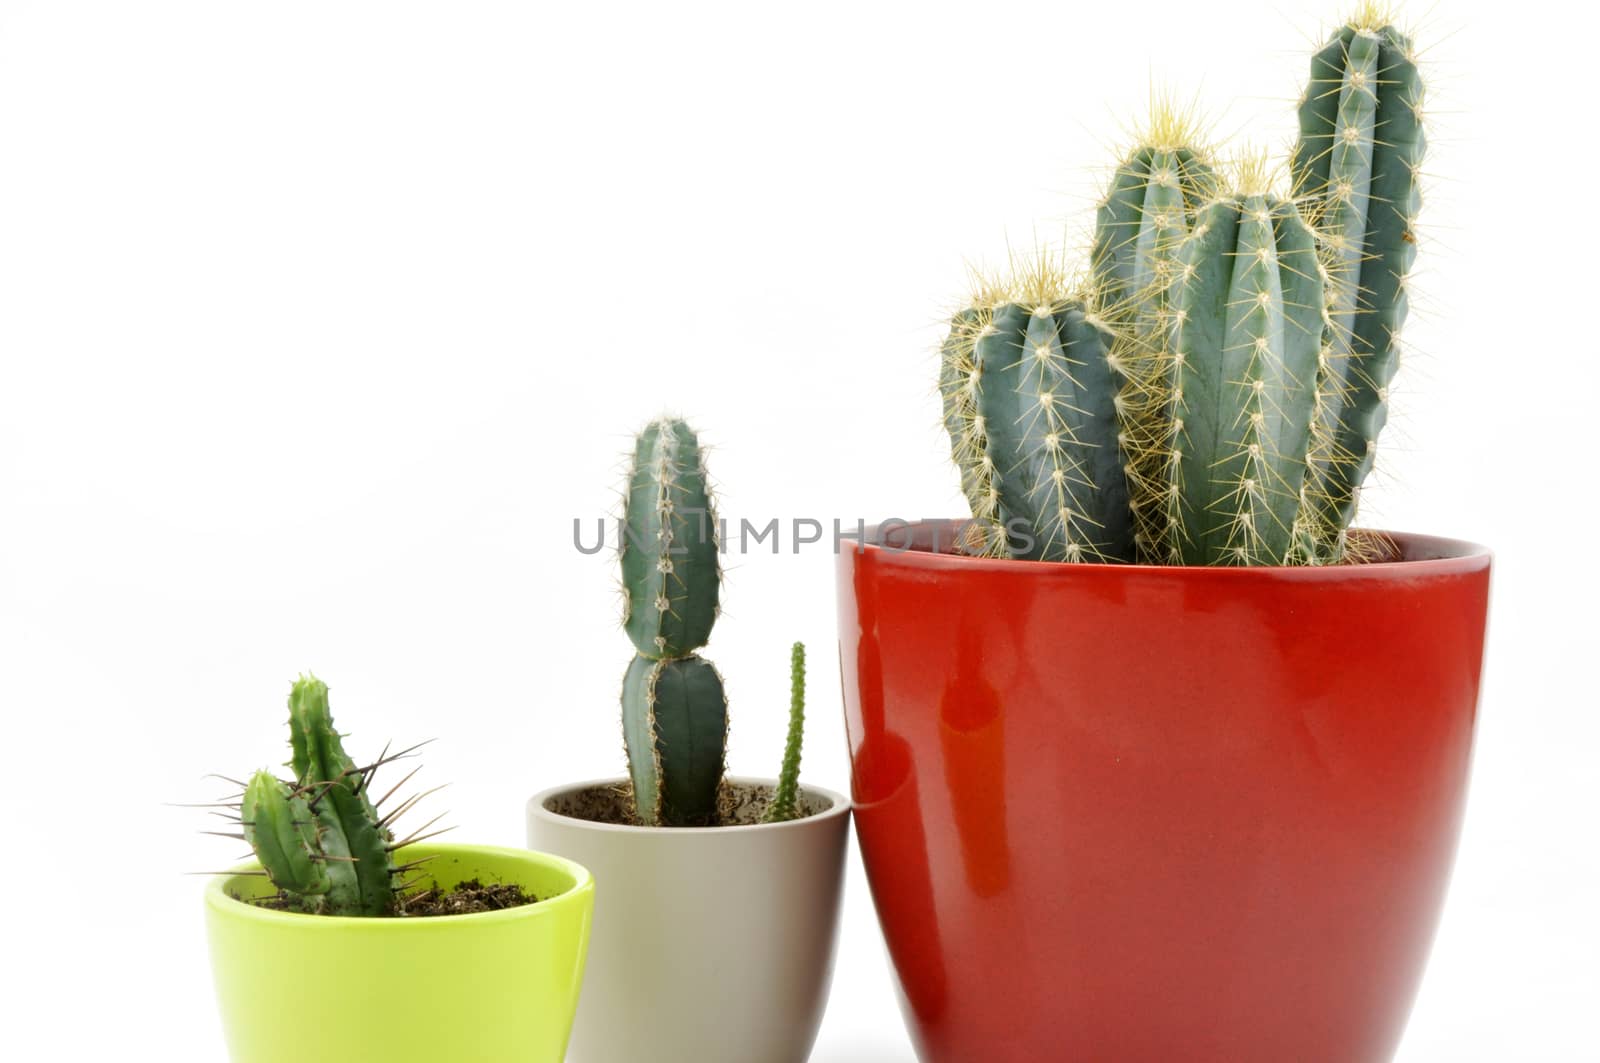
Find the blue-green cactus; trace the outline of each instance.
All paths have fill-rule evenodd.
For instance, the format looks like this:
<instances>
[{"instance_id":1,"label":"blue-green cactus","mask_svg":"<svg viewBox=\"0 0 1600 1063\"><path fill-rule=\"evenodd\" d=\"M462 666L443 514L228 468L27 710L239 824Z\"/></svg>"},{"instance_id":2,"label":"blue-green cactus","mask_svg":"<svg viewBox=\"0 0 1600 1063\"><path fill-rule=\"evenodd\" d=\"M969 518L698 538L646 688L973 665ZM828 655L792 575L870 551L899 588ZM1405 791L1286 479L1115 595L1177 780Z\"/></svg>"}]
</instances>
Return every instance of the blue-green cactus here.
<instances>
[{"instance_id":1,"label":"blue-green cactus","mask_svg":"<svg viewBox=\"0 0 1600 1063\"><path fill-rule=\"evenodd\" d=\"M1314 235L1290 201L1269 194L1259 169L1251 167L1237 190L1204 206L1180 249L1170 292L1172 360L1167 408L1173 444L1157 456L1165 465L1159 501L1167 517L1159 540L1164 562L1188 564L1280 565L1292 562L1308 535L1299 518L1304 498L1324 312L1323 284Z\"/></svg>"},{"instance_id":2,"label":"blue-green cactus","mask_svg":"<svg viewBox=\"0 0 1600 1063\"><path fill-rule=\"evenodd\" d=\"M1159 332L1176 249L1193 224L1196 212L1222 189L1205 139L1192 112L1179 109L1169 97L1153 101L1150 118L1115 171L1097 211L1091 262L1097 294L1109 324L1148 334Z\"/></svg>"},{"instance_id":3,"label":"blue-green cactus","mask_svg":"<svg viewBox=\"0 0 1600 1063\"><path fill-rule=\"evenodd\" d=\"M943 417L973 522L960 548L984 555L1046 560L1249 565L1328 564L1351 556L1350 522L1383 425L1407 302L1406 277L1413 261L1424 141L1420 116L1423 88L1410 43L1370 1L1314 57L1286 196L1273 191L1264 160L1248 161L1225 185L1213 169L1191 118L1160 104L1139 145L1125 156L1098 211L1089 286L1068 289L1058 269L1028 268L1016 279L989 285L955 317L940 353Z\"/></svg>"},{"instance_id":4,"label":"blue-green cactus","mask_svg":"<svg viewBox=\"0 0 1600 1063\"><path fill-rule=\"evenodd\" d=\"M719 613L721 572L718 519L700 442L692 428L680 418L662 417L648 424L637 436L628 478L619 552L625 601L624 624L637 652L624 675L621 708L635 818L645 826L717 826L725 776L728 704L721 677L712 664L696 652L706 644ZM786 786L795 789L803 717L793 717L785 765ZM793 815L793 794L786 805Z\"/></svg>"},{"instance_id":5,"label":"blue-green cactus","mask_svg":"<svg viewBox=\"0 0 1600 1063\"><path fill-rule=\"evenodd\" d=\"M727 702L720 676L710 662L693 654L680 658L658 659L636 656L625 674L622 697L624 731L638 819L648 825L681 826L708 825L716 819L719 791L725 771L725 755L728 720Z\"/></svg>"},{"instance_id":6,"label":"blue-green cactus","mask_svg":"<svg viewBox=\"0 0 1600 1063\"><path fill-rule=\"evenodd\" d=\"M1359 488L1373 466L1378 436L1387 419L1388 388L1399 364L1398 336L1408 310L1406 283L1416 252L1416 219L1421 203L1420 178L1426 147L1422 118L1424 88L1411 39L1396 30L1382 5L1368 1L1312 58L1310 80L1299 108L1300 135L1292 155L1295 194L1319 234L1329 278L1327 296L1330 313L1318 382L1319 410L1308 513L1319 525L1333 561L1343 553L1346 529L1354 516Z\"/></svg>"},{"instance_id":7,"label":"blue-green cactus","mask_svg":"<svg viewBox=\"0 0 1600 1063\"><path fill-rule=\"evenodd\" d=\"M1028 559L1132 561L1135 543L1116 405L1125 379L1113 356L1114 337L1082 294L1049 257L1040 257L1009 280L980 287L971 306L957 315L943 349L940 383L946 429L975 521L964 545L971 551Z\"/></svg>"},{"instance_id":8,"label":"blue-green cactus","mask_svg":"<svg viewBox=\"0 0 1600 1063\"><path fill-rule=\"evenodd\" d=\"M1194 109L1180 109L1169 95L1153 100L1150 117L1114 173L1097 213L1091 261L1095 297L1105 321L1116 333L1114 361L1124 376L1117 402L1137 560L1162 560L1162 543L1169 518L1167 496L1161 489L1168 455L1173 447L1169 410L1172 329L1169 299L1178 251L1203 206L1224 190Z\"/></svg>"},{"instance_id":9,"label":"blue-green cactus","mask_svg":"<svg viewBox=\"0 0 1600 1063\"><path fill-rule=\"evenodd\" d=\"M687 656L706 644L718 614L721 576L714 501L706 473L703 453L695 433L682 419L660 417L638 433L628 480L625 515L620 544L621 582L626 596L624 625L639 654L653 660Z\"/></svg>"},{"instance_id":10,"label":"blue-green cactus","mask_svg":"<svg viewBox=\"0 0 1600 1063\"><path fill-rule=\"evenodd\" d=\"M713 823L725 767L727 702L720 676L710 663L694 653L706 644L719 611L721 573L714 501L698 436L682 419L662 417L646 426L637 437L629 476L619 554L625 600L624 626L638 651L625 676L622 697L624 733L637 818L648 825L687 826Z\"/></svg>"}]
</instances>

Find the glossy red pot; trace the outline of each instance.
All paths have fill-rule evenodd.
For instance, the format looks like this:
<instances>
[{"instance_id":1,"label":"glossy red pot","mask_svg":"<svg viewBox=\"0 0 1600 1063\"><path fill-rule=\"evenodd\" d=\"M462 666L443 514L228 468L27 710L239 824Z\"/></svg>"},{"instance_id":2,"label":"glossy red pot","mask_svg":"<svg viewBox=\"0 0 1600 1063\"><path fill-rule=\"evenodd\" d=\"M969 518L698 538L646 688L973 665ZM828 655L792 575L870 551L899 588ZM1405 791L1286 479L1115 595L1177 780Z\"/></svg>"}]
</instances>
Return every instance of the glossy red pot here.
<instances>
[{"instance_id":1,"label":"glossy red pot","mask_svg":"<svg viewBox=\"0 0 1600 1063\"><path fill-rule=\"evenodd\" d=\"M842 659L858 839L918 1056L929 1063L1367 1063L1391 1059L1420 979L1454 858L1473 742L1489 586L1490 554L1468 543L1395 535L1396 561L1321 568L1175 568L982 560L929 550L931 537L952 541L952 525L927 521L909 528L920 549L844 548L838 563ZM906 542L902 529L866 541Z\"/></svg>"}]
</instances>

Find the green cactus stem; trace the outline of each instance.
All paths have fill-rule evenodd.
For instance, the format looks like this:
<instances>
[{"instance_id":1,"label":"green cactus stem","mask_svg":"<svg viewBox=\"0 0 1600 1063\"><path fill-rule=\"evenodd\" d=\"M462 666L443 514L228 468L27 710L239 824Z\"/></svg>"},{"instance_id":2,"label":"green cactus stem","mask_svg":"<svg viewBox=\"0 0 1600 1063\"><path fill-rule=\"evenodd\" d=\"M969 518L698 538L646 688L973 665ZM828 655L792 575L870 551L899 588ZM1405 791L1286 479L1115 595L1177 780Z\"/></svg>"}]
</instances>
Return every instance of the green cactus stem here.
<instances>
[{"instance_id":1,"label":"green cactus stem","mask_svg":"<svg viewBox=\"0 0 1600 1063\"><path fill-rule=\"evenodd\" d=\"M238 809L235 818L247 840L270 881L279 889L281 905L302 912L348 916L376 916L394 913L396 897L409 885L402 877L421 862L397 866L393 854L398 848L444 832L430 830L437 818L400 842L395 842L392 823L428 795L424 793L399 801L389 813L380 814L379 807L395 795L398 786L374 802L368 789L379 768L411 755L418 746L390 755L387 750L373 763L359 767L345 751L332 721L327 685L311 674L295 680L289 698L293 781L280 780L267 770L258 771L245 783L239 801L220 806Z\"/></svg>"},{"instance_id":2,"label":"green cactus stem","mask_svg":"<svg viewBox=\"0 0 1600 1063\"><path fill-rule=\"evenodd\" d=\"M1368 3L1312 57L1310 80L1299 108L1300 135L1292 157L1295 192L1318 231L1330 280L1327 293L1330 312L1318 385L1319 406L1309 509L1332 546L1328 560L1337 560L1356 509L1359 488L1373 466L1378 437L1387 419L1388 388L1399 364L1398 336L1408 311L1406 282L1416 254L1416 218L1421 204L1420 174L1426 148L1422 117L1424 87L1410 39L1394 29L1383 5Z\"/></svg>"},{"instance_id":3,"label":"green cactus stem","mask_svg":"<svg viewBox=\"0 0 1600 1063\"><path fill-rule=\"evenodd\" d=\"M711 825L716 820L718 795L725 770L725 751L728 720L726 698L720 676L710 662L696 655L659 661L636 655L625 674L622 701L624 731L638 819L647 825L698 826Z\"/></svg>"},{"instance_id":4,"label":"green cactus stem","mask_svg":"<svg viewBox=\"0 0 1600 1063\"><path fill-rule=\"evenodd\" d=\"M1170 96L1158 96L1135 144L1118 166L1097 212L1091 261L1096 294L1104 318L1117 334L1115 358L1124 375L1118 405L1128 462L1129 502L1135 524L1135 545L1140 560L1159 561L1161 534L1170 516L1162 487L1162 456L1172 450L1171 425L1166 408L1168 373L1171 365L1169 293L1178 250L1203 205L1223 191L1195 111L1180 109Z\"/></svg>"},{"instance_id":5,"label":"green cactus stem","mask_svg":"<svg viewBox=\"0 0 1600 1063\"><path fill-rule=\"evenodd\" d=\"M1041 256L1004 282L982 287L969 308L956 315L943 351L940 379L945 422L977 529L966 547L998 556L1061 561L1130 561L1135 554L1117 407L1123 376L1114 364L1112 337L1086 298L1048 257Z\"/></svg>"},{"instance_id":6,"label":"green cactus stem","mask_svg":"<svg viewBox=\"0 0 1600 1063\"><path fill-rule=\"evenodd\" d=\"M628 481L620 558L625 597L624 625L638 653L625 674L622 697L623 727L637 818L646 825L693 826L714 823L725 764L727 701L717 669L694 652L706 644L719 612L721 570L716 532L717 516L698 435L682 419L660 417L638 433Z\"/></svg>"},{"instance_id":7,"label":"green cactus stem","mask_svg":"<svg viewBox=\"0 0 1600 1063\"><path fill-rule=\"evenodd\" d=\"M315 817L319 843L331 883L326 897L330 910L342 914L380 915L391 909L396 871L391 854L392 834L384 827L365 789L366 776L345 752L332 720L326 684L314 676L303 676L294 683L289 700L293 770L301 790L309 794L308 805Z\"/></svg>"},{"instance_id":8,"label":"green cactus stem","mask_svg":"<svg viewBox=\"0 0 1600 1063\"><path fill-rule=\"evenodd\" d=\"M1162 311L1176 248L1187 234L1200 207L1221 190L1194 113L1179 110L1169 97L1155 99L1151 114L1135 145L1119 164L1097 212L1091 261L1095 284L1108 321L1117 326L1137 326L1140 332L1154 332L1165 320Z\"/></svg>"},{"instance_id":9,"label":"green cactus stem","mask_svg":"<svg viewBox=\"0 0 1600 1063\"><path fill-rule=\"evenodd\" d=\"M1322 274L1314 235L1290 201L1270 194L1264 161L1243 164L1236 191L1205 205L1178 253L1178 268L1170 291L1173 359L1168 407L1173 445L1163 456L1169 519L1160 539L1170 562L1189 564L1269 565L1290 563L1306 532L1300 523L1316 394L1316 377L1325 313Z\"/></svg>"},{"instance_id":10,"label":"green cactus stem","mask_svg":"<svg viewBox=\"0 0 1600 1063\"><path fill-rule=\"evenodd\" d=\"M305 795L295 787L276 778L270 771L262 770L253 775L243 795L240 814L244 837L271 880L297 910L321 911L332 889L327 861L320 847L316 820Z\"/></svg>"},{"instance_id":11,"label":"green cactus stem","mask_svg":"<svg viewBox=\"0 0 1600 1063\"><path fill-rule=\"evenodd\" d=\"M791 695L789 724L784 755L776 789L764 819L768 823L784 822L798 818L799 777L804 731L805 699L805 648L802 642L794 642L791 652Z\"/></svg>"},{"instance_id":12,"label":"green cactus stem","mask_svg":"<svg viewBox=\"0 0 1600 1063\"><path fill-rule=\"evenodd\" d=\"M701 448L693 430L681 419L663 417L646 426L638 435L628 480L625 516L619 547L623 586L626 597L624 625L639 654L652 659L682 658L705 645L718 615L721 571L716 532L716 515Z\"/></svg>"}]
</instances>

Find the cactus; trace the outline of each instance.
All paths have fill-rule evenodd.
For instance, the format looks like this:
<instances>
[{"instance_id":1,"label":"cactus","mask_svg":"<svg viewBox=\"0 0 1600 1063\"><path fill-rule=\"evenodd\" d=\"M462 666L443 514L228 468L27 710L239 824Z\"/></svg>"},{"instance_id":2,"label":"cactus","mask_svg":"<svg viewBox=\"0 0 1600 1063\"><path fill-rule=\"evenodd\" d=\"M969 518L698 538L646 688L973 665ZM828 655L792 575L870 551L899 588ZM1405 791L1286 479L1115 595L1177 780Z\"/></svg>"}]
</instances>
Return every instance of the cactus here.
<instances>
[{"instance_id":1,"label":"cactus","mask_svg":"<svg viewBox=\"0 0 1600 1063\"><path fill-rule=\"evenodd\" d=\"M1159 490L1165 474L1165 457L1174 447L1167 407L1171 332L1168 297L1179 248L1203 205L1223 190L1194 109L1180 110L1170 95L1153 99L1150 117L1115 172L1097 211L1091 262L1096 295L1108 324L1117 331L1116 358L1125 375L1119 403L1137 559L1159 561L1169 519L1168 496Z\"/></svg>"},{"instance_id":2,"label":"cactus","mask_svg":"<svg viewBox=\"0 0 1600 1063\"><path fill-rule=\"evenodd\" d=\"M1320 235L1330 282L1327 294L1330 312L1318 385L1319 410L1309 511L1331 542L1331 561L1343 553L1344 531L1354 516L1359 488L1373 466L1377 438L1387 418L1387 389L1400 361L1396 339L1407 314L1406 279L1415 257L1415 219L1420 206L1420 173L1426 145L1421 116L1424 89L1410 39L1396 30L1383 6L1369 1L1312 57L1310 81L1299 107L1300 134L1292 155L1295 192Z\"/></svg>"},{"instance_id":3,"label":"cactus","mask_svg":"<svg viewBox=\"0 0 1600 1063\"><path fill-rule=\"evenodd\" d=\"M803 743L805 690L805 649L802 642L794 642L791 651L791 688L790 717L785 749L777 786L765 817L765 822L785 822L798 817L798 780Z\"/></svg>"},{"instance_id":4,"label":"cactus","mask_svg":"<svg viewBox=\"0 0 1600 1063\"><path fill-rule=\"evenodd\" d=\"M943 349L940 380L946 429L975 520L967 547L999 556L1052 560L1132 560L1134 547L1117 408L1124 375L1115 364L1112 336L1083 295L1049 256L1041 256L1018 271L1014 280L981 285L970 306L956 315Z\"/></svg>"},{"instance_id":5,"label":"cactus","mask_svg":"<svg viewBox=\"0 0 1600 1063\"><path fill-rule=\"evenodd\" d=\"M1292 202L1269 194L1263 162L1243 166L1236 190L1205 205L1181 247L1169 294L1172 337L1171 389L1167 401L1173 447L1157 456L1167 470L1157 489L1169 519L1159 541L1169 561L1187 564L1277 565L1290 562L1308 534L1300 521L1316 397L1316 376L1324 316L1324 291L1315 238Z\"/></svg>"},{"instance_id":6,"label":"cactus","mask_svg":"<svg viewBox=\"0 0 1600 1063\"><path fill-rule=\"evenodd\" d=\"M625 602L623 624L637 651L624 676L621 702L623 729L635 816L644 826L716 826L725 772L729 706L717 668L697 653L707 642L719 612L721 574L718 519L701 446L694 430L680 418L660 417L637 435L627 481L619 554ZM779 796L788 787L787 818L793 818L803 722L803 648L795 644L795 698Z\"/></svg>"},{"instance_id":7,"label":"cactus","mask_svg":"<svg viewBox=\"0 0 1600 1063\"><path fill-rule=\"evenodd\" d=\"M619 557L626 600L624 625L638 653L625 674L622 697L624 733L637 817L647 825L705 825L715 820L725 761L727 703L720 677L713 666L694 652L705 645L719 612L720 570L714 504L697 435L682 419L659 418L638 433L628 483Z\"/></svg>"},{"instance_id":8,"label":"cactus","mask_svg":"<svg viewBox=\"0 0 1600 1063\"><path fill-rule=\"evenodd\" d=\"M378 808L394 791L374 804L368 791L376 769L412 753L386 754L369 766L359 767L344 750L331 716L327 685L310 674L294 682L289 699L293 782L281 780L268 770L257 771L245 784L238 806L237 821L268 879L279 889L282 902L291 909L311 913L354 916L378 916L392 913L406 873L418 864L396 865L393 854L398 847L438 833L424 834L433 821L405 841L395 842L392 821L416 804L423 794L401 802L390 814L380 816Z\"/></svg>"},{"instance_id":9,"label":"cactus","mask_svg":"<svg viewBox=\"0 0 1600 1063\"><path fill-rule=\"evenodd\" d=\"M1015 280L987 284L954 318L941 350L940 388L944 422L973 521L959 546L972 554L1030 559L1248 565L1328 564L1354 556L1347 531L1386 416L1387 388L1397 366L1397 336L1407 310L1405 280L1415 255L1414 224L1424 146L1420 117L1422 86L1409 41L1371 0L1315 56L1291 165L1293 196L1276 195L1265 159L1246 159L1227 186L1217 177L1193 116L1159 100L1136 147L1125 155L1097 212L1090 286L1072 289L1056 265L1026 267Z\"/></svg>"},{"instance_id":10,"label":"cactus","mask_svg":"<svg viewBox=\"0 0 1600 1063\"><path fill-rule=\"evenodd\" d=\"M699 443L694 432L683 420L663 417L646 426L637 437L627 488L625 523L620 545L620 563L626 600L624 626L640 655L655 660L684 657L706 644L718 614L721 572L716 535L716 515Z\"/></svg>"},{"instance_id":11,"label":"cactus","mask_svg":"<svg viewBox=\"0 0 1600 1063\"><path fill-rule=\"evenodd\" d=\"M622 697L624 731L638 818L648 825L685 826L710 824L716 818L718 797L724 773L728 707L720 676L710 662L696 655L667 659L654 659L636 655L625 676Z\"/></svg>"},{"instance_id":12,"label":"cactus","mask_svg":"<svg viewBox=\"0 0 1600 1063\"><path fill-rule=\"evenodd\" d=\"M1117 168L1097 212L1091 261L1095 283L1110 324L1135 328L1144 335L1158 331L1176 248L1192 226L1196 212L1220 190L1216 172L1193 111L1180 111L1169 96L1155 99L1147 124Z\"/></svg>"}]
</instances>

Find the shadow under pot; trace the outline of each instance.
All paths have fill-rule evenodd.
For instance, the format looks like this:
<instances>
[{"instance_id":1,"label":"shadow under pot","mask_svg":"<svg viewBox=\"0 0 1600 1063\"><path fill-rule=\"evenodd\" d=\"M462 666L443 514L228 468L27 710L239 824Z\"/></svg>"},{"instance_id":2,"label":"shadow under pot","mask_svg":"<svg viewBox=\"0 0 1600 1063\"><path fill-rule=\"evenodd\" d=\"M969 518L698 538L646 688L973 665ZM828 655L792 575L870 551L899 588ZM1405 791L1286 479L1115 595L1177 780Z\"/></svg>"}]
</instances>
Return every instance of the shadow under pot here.
<instances>
[{"instance_id":1,"label":"shadow under pot","mask_svg":"<svg viewBox=\"0 0 1600 1063\"><path fill-rule=\"evenodd\" d=\"M629 822L626 807L627 782L619 778L570 785L537 793L526 806L529 848L555 852L588 866L596 878L596 915L586 976L567 1058L570 1063L607 1063L644 1058L654 1063L803 1063L808 1057L825 1009L836 945L850 807L844 795L802 784L799 804L803 817L782 823L758 822L773 781L730 777L734 808L729 825L699 828L643 827Z\"/></svg>"}]
</instances>

